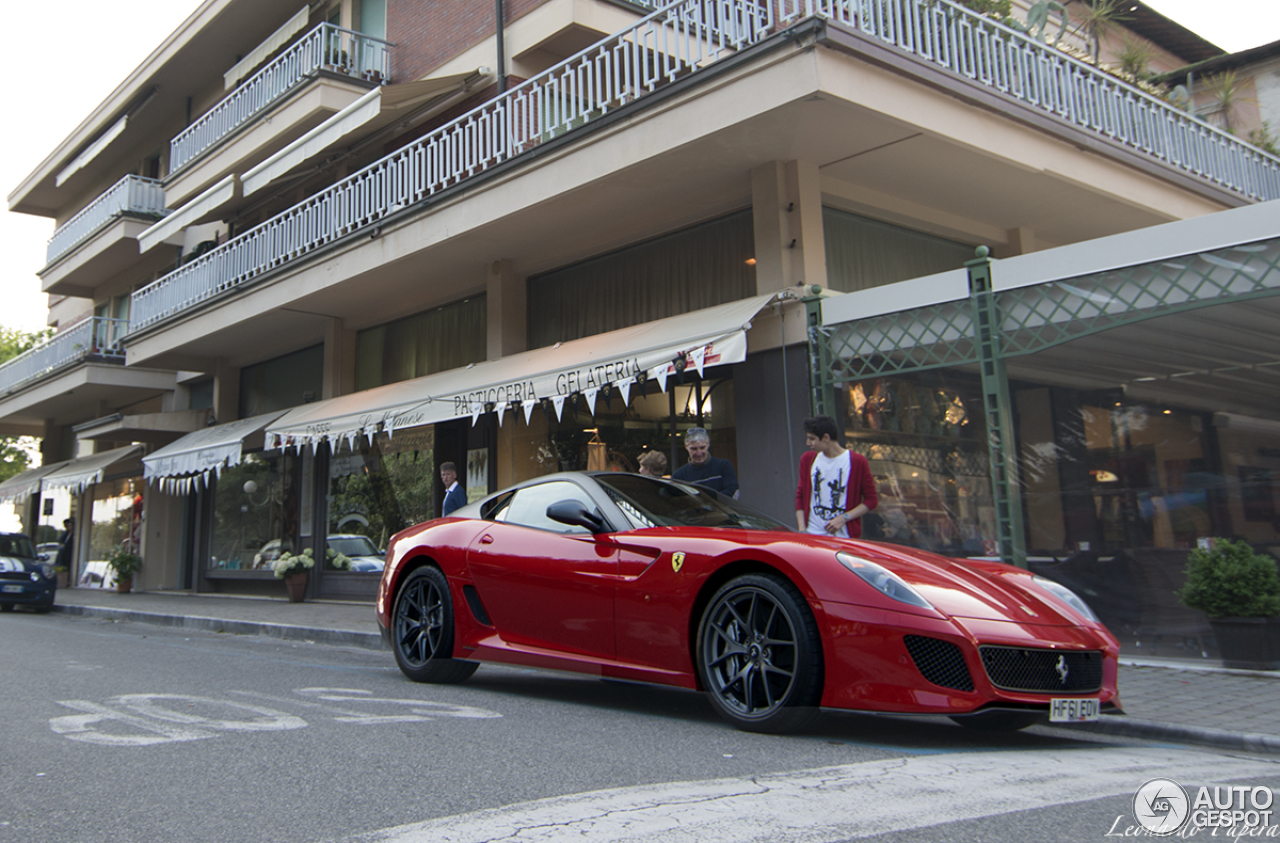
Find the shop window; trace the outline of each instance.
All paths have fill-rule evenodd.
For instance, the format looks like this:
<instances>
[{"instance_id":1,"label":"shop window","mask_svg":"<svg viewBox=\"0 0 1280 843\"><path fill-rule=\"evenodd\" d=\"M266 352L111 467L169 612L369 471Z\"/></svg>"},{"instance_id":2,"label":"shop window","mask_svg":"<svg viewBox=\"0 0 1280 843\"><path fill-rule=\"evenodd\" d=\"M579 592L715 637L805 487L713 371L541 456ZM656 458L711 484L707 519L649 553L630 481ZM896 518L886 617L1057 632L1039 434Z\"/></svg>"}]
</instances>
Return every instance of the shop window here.
<instances>
[{"instance_id":1,"label":"shop window","mask_svg":"<svg viewBox=\"0 0 1280 843\"><path fill-rule=\"evenodd\" d=\"M957 373L932 372L912 377L878 378L849 384L840 396L846 404L846 446L868 458L879 496L879 507L865 518L863 537L918 547L949 555L991 555L997 552L996 520L991 495L990 472L980 388L976 379Z\"/></svg>"},{"instance_id":2,"label":"shop window","mask_svg":"<svg viewBox=\"0 0 1280 843\"><path fill-rule=\"evenodd\" d=\"M848 292L875 287L949 270L958 269L974 257L973 247L824 206L823 222L828 285L833 291Z\"/></svg>"},{"instance_id":3,"label":"shop window","mask_svg":"<svg viewBox=\"0 0 1280 843\"><path fill-rule=\"evenodd\" d=\"M278 410L288 409L318 399L321 393L323 378L323 345L318 345L307 349L243 368L240 374L240 418L246 418Z\"/></svg>"},{"instance_id":4,"label":"shop window","mask_svg":"<svg viewBox=\"0 0 1280 843\"><path fill-rule=\"evenodd\" d=\"M478 296L360 332L357 337L356 366L356 387L358 391L465 366L485 359L487 352L487 313L485 296Z\"/></svg>"},{"instance_id":5,"label":"shop window","mask_svg":"<svg viewBox=\"0 0 1280 843\"><path fill-rule=\"evenodd\" d=\"M433 427L398 430L393 436L379 435L372 442L362 438L352 444L342 443L330 460L327 501L328 529L325 569L377 574L382 571L388 539L403 528L432 519L436 509L434 495L435 465Z\"/></svg>"},{"instance_id":6,"label":"shop window","mask_svg":"<svg viewBox=\"0 0 1280 843\"><path fill-rule=\"evenodd\" d=\"M98 483L93 486L89 548L80 581L80 585L110 587L115 583L105 561L117 547L135 553L141 553L143 502L143 484L140 477Z\"/></svg>"},{"instance_id":7,"label":"shop window","mask_svg":"<svg viewBox=\"0 0 1280 843\"><path fill-rule=\"evenodd\" d=\"M303 550L304 529L310 509L304 487L303 457L286 452L270 451L246 455L238 465L227 467L219 475L214 486L214 513L209 565L212 569L270 571L270 563L285 553L297 553Z\"/></svg>"},{"instance_id":8,"label":"shop window","mask_svg":"<svg viewBox=\"0 0 1280 843\"><path fill-rule=\"evenodd\" d=\"M530 348L538 348L749 297L756 293L752 212L744 211L528 279L527 327Z\"/></svg>"}]
</instances>

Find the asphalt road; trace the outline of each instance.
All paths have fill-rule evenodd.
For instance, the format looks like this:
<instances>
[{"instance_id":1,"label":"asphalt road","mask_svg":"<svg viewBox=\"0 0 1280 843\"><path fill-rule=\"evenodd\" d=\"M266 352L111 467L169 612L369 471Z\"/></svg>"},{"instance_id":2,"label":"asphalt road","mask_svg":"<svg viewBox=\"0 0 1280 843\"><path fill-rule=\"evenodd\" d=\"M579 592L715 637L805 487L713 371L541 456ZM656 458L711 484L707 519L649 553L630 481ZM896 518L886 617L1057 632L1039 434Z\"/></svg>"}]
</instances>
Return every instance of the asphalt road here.
<instances>
[{"instance_id":1,"label":"asphalt road","mask_svg":"<svg viewBox=\"0 0 1280 843\"><path fill-rule=\"evenodd\" d=\"M899 719L830 714L803 735L782 737L745 734L723 725L696 693L488 665L460 686L417 685L402 678L389 653L68 617L7 614L0 616L0 843L147 843L378 840L412 843L435 841L790 841L1102 840L1133 825L1133 793L1147 779L1166 774L1185 784L1227 781L1280 787L1280 765L1267 759L1045 731L991 735L963 729L944 719Z\"/></svg>"}]
</instances>

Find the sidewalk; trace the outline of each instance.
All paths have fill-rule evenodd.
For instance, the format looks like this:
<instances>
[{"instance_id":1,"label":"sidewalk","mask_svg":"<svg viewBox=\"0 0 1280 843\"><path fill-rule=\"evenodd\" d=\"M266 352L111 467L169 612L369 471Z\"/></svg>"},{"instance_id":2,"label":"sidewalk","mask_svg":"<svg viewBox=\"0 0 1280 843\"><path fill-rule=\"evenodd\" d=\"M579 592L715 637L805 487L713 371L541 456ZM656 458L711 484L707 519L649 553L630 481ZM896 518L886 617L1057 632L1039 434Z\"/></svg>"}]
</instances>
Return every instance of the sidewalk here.
<instances>
[{"instance_id":1,"label":"sidewalk","mask_svg":"<svg viewBox=\"0 0 1280 843\"><path fill-rule=\"evenodd\" d=\"M1107 716L1097 723L1061 727L1153 740L1206 745L1222 749L1280 754L1280 707L1274 703L1280 695L1280 671L1243 671L1173 660L1129 658L1122 653L1118 682L1125 716ZM71 588L58 591L55 612L233 634L250 634L382 650L373 603L322 601L290 603L286 600L177 593L118 593L103 590Z\"/></svg>"}]
</instances>

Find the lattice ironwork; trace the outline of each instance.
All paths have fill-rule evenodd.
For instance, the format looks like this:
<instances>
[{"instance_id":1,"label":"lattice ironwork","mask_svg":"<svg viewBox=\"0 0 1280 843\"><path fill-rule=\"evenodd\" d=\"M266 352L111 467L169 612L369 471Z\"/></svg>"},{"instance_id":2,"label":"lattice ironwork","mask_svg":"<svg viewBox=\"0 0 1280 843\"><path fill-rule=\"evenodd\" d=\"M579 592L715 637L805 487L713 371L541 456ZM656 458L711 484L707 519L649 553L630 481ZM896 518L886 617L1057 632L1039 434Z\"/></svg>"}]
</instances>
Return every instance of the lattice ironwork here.
<instances>
[{"instance_id":1,"label":"lattice ironwork","mask_svg":"<svg viewBox=\"0 0 1280 843\"><path fill-rule=\"evenodd\" d=\"M1002 354L1005 358L1029 354L1130 323L1223 303L1280 294L1280 238L1084 276L1038 284L997 293L997 305L1001 316Z\"/></svg>"}]
</instances>

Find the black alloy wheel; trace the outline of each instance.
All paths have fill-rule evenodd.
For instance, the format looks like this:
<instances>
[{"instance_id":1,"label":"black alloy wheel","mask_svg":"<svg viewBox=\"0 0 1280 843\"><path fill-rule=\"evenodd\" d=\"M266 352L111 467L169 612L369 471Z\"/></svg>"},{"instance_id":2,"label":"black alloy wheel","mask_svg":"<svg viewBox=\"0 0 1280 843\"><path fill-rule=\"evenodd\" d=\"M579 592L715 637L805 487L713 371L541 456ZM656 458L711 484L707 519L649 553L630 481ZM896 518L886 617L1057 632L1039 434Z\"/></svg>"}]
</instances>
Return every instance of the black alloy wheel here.
<instances>
[{"instance_id":1,"label":"black alloy wheel","mask_svg":"<svg viewBox=\"0 0 1280 843\"><path fill-rule=\"evenodd\" d=\"M821 696L823 673L820 638L814 618L801 592L782 576L750 574L734 578L716 592L702 618L698 635L697 663L701 678L718 713L737 728L749 731L778 733L799 729L814 719Z\"/></svg>"},{"instance_id":2,"label":"black alloy wheel","mask_svg":"<svg viewBox=\"0 0 1280 843\"><path fill-rule=\"evenodd\" d=\"M417 682L448 684L462 682L474 673L478 664L452 659L454 617L447 579L436 567L423 567L410 574L397 597L392 623L394 653L399 668L407 677Z\"/></svg>"}]
</instances>

